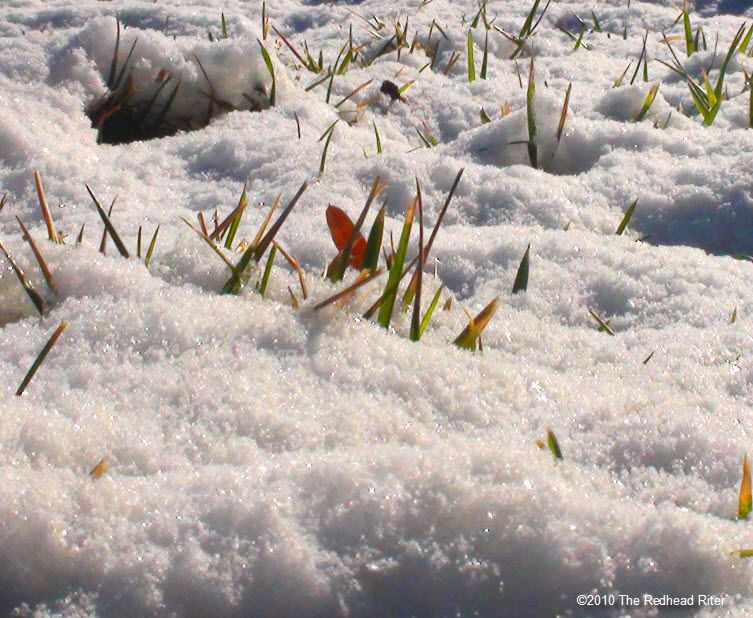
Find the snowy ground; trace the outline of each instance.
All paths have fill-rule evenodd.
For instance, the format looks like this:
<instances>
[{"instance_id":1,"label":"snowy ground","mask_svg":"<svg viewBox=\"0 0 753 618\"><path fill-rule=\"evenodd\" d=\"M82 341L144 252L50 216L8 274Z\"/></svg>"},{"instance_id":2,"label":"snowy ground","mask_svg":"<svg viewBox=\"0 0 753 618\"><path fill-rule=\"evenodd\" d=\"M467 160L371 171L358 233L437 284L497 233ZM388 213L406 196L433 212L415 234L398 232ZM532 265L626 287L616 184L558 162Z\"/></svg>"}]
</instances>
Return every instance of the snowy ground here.
<instances>
[{"instance_id":1,"label":"snowy ground","mask_svg":"<svg viewBox=\"0 0 753 618\"><path fill-rule=\"evenodd\" d=\"M491 31L488 79L467 83L465 39L477 6L468 0L328 2L268 0L267 15L293 44L333 62L353 25L354 40L372 54L381 47L359 15L391 24L410 15L409 34L426 38L433 19L445 32L434 71L423 51L390 53L335 78L330 105L325 102L327 84L305 91L316 80L271 33L267 39L277 75L277 106L259 113L240 111L218 116L205 129L127 145L99 145L85 109L104 93L119 10L126 50L137 35L133 77L147 84L162 67L182 77L175 114L201 116L207 104L194 54L200 57L219 95L238 106L253 85L271 86L255 40L261 37L260 3L210 0L124 2L5 0L0 7L0 191L10 198L0 217L0 238L42 292L45 284L14 218L22 218L47 255L61 294L41 321L10 269L0 275L0 613L47 616L497 616L602 615L576 605L578 593L725 595L724 613L748 617L753 609L753 567L729 552L753 545L752 524L736 521L741 463L753 437L753 263L729 256L753 253L753 130L748 129L749 92L742 92L753 58L735 54L725 81L729 95L712 127L701 125L684 81L656 60L671 61L660 31L674 34L679 59L695 78L711 65L713 82L737 27L753 15L743 2L701 2L690 19L705 32L709 47L686 59L676 2L554 0L535 35L540 171L529 167L525 138L528 52L520 59L521 89L509 41ZM318 278L335 251L324 220L327 204L337 204L356 219L376 174L388 183L388 227L397 238L417 177L423 190L427 224L432 225L459 168L466 170L432 252L453 309L439 312L420 344L407 340L407 314L388 332L359 317L379 292L374 284L343 308L312 312L311 306L340 288ZM264 300L249 284L239 297L218 294L229 273L220 259L179 220L231 212L247 179L250 204L238 235L251 239L277 193L286 204L304 180L310 184L278 238L303 264L312 298L297 311L291 307L286 286L298 289L294 273L279 259ZM383 79L414 83L394 105L383 95L352 124L338 122L320 178L321 134L339 116L334 104L368 79L375 80L353 100L375 96ZM112 220L132 251L140 224L147 240L162 225L151 265L120 257L110 239L105 257L98 252L103 227L83 183L108 204L118 194ZM482 355L451 345L467 321L461 305L475 313L499 294L500 308L484 334ZM528 0L489 0L488 13L503 30L517 34L530 7ZM68 237L63 247L46 242L32 171L40 169L56 224ZM70 324L22 397L13 395L29 366L61 319ZM661 80L656 100L643 122L634 122L650 85L632 76L648 28L648 80ZM577 31L576 13L591 24L594 10L603 29L584 36L590 50L579 48L557 26ZM532 246L528 292L509 294L526 244ZM565 135L553 155L561 102L568 84L573 84ZM552 427L565 457L559 462L535 444ZM625 236L614 235L626 207L639 199ZM219 36L221 11L226 15L230 40L208 42L207 29ZM587 307L609 320L617 336L600 333ZM476 70L481 66L484 24L474 30ZM439 145L417 149L423 121ZM88 472L105 456L111 467L95 482ZM442 74L454 50L461 54L449 76ZM611 86L633 60L622 88ZM374 122L384 151L376 155ZM352 121L354 101L340 107ZM481 106L493 122L481 125Z\"/></svg>"}]
</instances>

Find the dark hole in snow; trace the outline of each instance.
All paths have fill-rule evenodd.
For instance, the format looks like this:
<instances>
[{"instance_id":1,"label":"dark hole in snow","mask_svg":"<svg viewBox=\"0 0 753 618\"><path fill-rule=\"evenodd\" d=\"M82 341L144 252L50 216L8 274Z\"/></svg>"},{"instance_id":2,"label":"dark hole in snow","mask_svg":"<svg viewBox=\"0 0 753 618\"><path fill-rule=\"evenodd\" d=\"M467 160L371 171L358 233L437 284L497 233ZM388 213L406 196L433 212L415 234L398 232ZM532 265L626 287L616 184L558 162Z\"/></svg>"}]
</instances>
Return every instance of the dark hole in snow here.
<instances>
[{"instance_id":1,"label":"dark hole in snow","mask_svg":"<svg viewBox=\"0 0 753 618\"><path fill-rule=\"evenodd\" d=\"M92 122L92 126L98 129L98 143L120 144L166 137L182 131L198 130L207 126L212 118L227 112L239 110L260 111L268 107L267 96L263 85L259 85L251 94L244 94L247 105L242 108L236 107L211 92L197 91L197 96L205 98L206 106L196 105L203 110L201 114L176 113L172 106L181 88L181 81L161 72L156 82L147 89L137 90L130 76L120 83L116 81L111 90L88 108L87 113Z\"/></svg>"}]
</instances>

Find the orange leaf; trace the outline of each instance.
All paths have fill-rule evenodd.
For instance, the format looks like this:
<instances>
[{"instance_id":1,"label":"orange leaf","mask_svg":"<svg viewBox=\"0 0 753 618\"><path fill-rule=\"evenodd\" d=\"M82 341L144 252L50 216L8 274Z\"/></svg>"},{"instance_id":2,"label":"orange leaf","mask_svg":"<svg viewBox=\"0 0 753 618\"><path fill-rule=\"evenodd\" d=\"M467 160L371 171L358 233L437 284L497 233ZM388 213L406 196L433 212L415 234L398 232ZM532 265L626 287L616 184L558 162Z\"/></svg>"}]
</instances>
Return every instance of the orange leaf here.
<instances>
[{"instance_id":1,"label":"orange leaf","mask_svg":"<svg viewBox=\"0 0 753 618\"><path fill-rule=\"evenodd\" d=\"M335 206L329 205L326 211L326 218L333 241L339 251L343 250L354 230L354 225L346 213L341 209ZM367 244L366 240L360 232L356 236L351 252L351 266L360 270L363 261Z\"/></svg>"}]
</instances>

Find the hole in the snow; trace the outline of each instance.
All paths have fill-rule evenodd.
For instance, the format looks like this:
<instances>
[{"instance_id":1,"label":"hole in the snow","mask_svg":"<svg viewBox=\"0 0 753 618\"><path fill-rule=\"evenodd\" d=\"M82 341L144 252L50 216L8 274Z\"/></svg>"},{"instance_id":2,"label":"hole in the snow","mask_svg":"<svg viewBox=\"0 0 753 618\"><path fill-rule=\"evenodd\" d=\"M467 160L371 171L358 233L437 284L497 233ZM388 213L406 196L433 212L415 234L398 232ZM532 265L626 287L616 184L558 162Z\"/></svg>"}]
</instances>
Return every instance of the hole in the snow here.
<instances>
[{"instance_id":1,"label":"hole in the snow","mask_svg":"<svg viewBox=\"0 0 753 618\"><path fill-rule=\"evenodd\" d=\"M88 107L87 114L98 133L98 143L121 144L170 136L182 131L191 131L205 128L213 117L233 111L261 111L269 107L269 95L265 77L256 62L239 62L234 49L224 41L216 43L202 53L195 49L189 58L181 58L179 62L154 56L154 45L145 44L143 52L139 49L139 37L131 34L131 29L121 38L121 30L118 22L112 55L107 70L102 72L107 88L106 92Z\"/></svg>"}]
</instances>

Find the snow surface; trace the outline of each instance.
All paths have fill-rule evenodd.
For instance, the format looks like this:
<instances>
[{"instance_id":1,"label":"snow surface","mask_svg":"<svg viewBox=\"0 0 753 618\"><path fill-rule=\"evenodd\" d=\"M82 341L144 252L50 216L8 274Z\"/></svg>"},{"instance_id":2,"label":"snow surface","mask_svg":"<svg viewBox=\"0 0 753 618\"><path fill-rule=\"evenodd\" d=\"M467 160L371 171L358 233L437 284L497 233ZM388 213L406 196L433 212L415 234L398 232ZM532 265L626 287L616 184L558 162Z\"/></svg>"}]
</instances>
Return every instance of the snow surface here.
<instances>
[{"instance_id":1,"label":"snow surface","mask_svg":"<svg viewBox=\"0 0 753 618\"><path fill-rule=\"evenodd\" d=\"M122 146L98 145L85 108L104 93L119 11L125 48L138 35L134 76L146 83L161 67L181 75L185 86L174 113L205 114L202 77L192 57L200 56L220 95L237 104L253 84L271 85L258 50L260 3L223 0L140 2L5 0L0 8L0 193L8 191L10 204L0 213L0 237L42 291L45 285L14 220L17 214L43 246L61 291L49 316L40 320L8 267L0 273L0 612L39 616L504 616L596 615L575 604L579 593L727 594L724 615L748 616L753 610L753 568L730 551L753 546L751 523L735 521L741 464L753 431L752 264L729 256L753 253L753 131L747 129L748 93L741 93L753 59L736 54L725 82L729 95L712 127L675 110L693 106L685 83L655 59L671 60L660 33L682 34L676 2L554 0L535 37L541 171L527 165L526 137L525 90L520 88L510 42L490 34L489 80L466 81L465 44L474 1L267 2L268 15L294 44L334 60L352 24L355 41L379 48L353 11L391 23L410 14L410 31L425 37L434 18L445 33L435 73L423 52L388 54L335 78L331 104L325 103L326 85L304 91L315 80L271 34L267 41L277 73L278 106L259 113L239 111L216 117L202 130ZM418 177L431 225L460 167L466 170L435 245L431 264L454 299L451 311L440 311L419 345L406 339L409 317L400 314L391 333L359 317L376 296L368 286L349 305L316 313L309 307L338 289L317 276L334 254L323 213L330 202L357 216L376 174L388 182L388 229L397 234ZM231 211L247 179L251 204L238 234L251 239L276 194L287 203L304 180L310 184L279 238L303 263L312 298L299 312L290 307L287 285L298 290L295 276L279 258L264 300L248 285L240 298L217 293L229 274L223 264L179 219ZM719 65L736 30L753 12L745 2L700 2L692 24L703 26L710 49L681 60L692 75ZM83 183L108 204L118 194L113 220L130 249L142 224L146 238L162 225L151 266L98 251L102 226ZM334 103L368 79L375 80L355 100L377 95L381 80L415 81L402 102L376 101L352 125L338 122L320 179L321 134L338 116ZM500 294L501 306L484 335L483 355L450 345L467 321L462 307L475 312ZM628 84L647 28L650 79L662 82L646 120L634 122L650 84ZM65 247L47 243L32 178L40 169L56 223L68 236ZM517 33L529 8L529 0L489 0L488 13L503 30ZM71 323L22 397L14 390L59 321ZM556 26L577 29L574 12L589 22L594 9L604 31L584 37L591 50L579 49ZM532 251L528 292L509 294L518 264L528 242ZM574 84L565 134L554 156L555 135L564 92ZM565 455L561 463L535 445L551 426ZM613 234L626 206L640 199L625 236ZM587 306L609 319L616 336L599 333ZM440 145L416 149L424 120ZM205 32L219 34L224 11L231 39L210 43ZM96 482L87 473L105 456L111 468ZM448 77L442 73L454 50L462 55ZM376 155L373 122L379 127L384 153ZM483 28L474 31L478 72ZM624 86L610 88L632 59ZM341 117L354 120L355 103L347 102ZM525 85L528 55L518 61ZM73 243L84 222L84 243ZM481 125L481 106L493 120Z\"/></svg>"}]
</instances>

